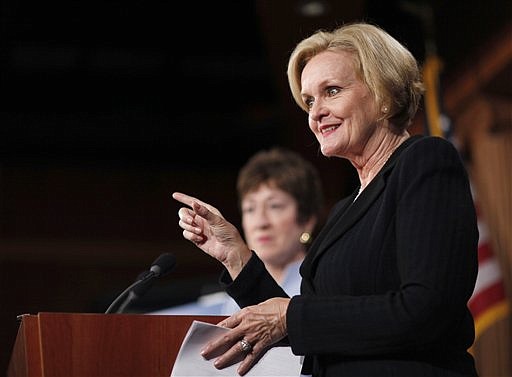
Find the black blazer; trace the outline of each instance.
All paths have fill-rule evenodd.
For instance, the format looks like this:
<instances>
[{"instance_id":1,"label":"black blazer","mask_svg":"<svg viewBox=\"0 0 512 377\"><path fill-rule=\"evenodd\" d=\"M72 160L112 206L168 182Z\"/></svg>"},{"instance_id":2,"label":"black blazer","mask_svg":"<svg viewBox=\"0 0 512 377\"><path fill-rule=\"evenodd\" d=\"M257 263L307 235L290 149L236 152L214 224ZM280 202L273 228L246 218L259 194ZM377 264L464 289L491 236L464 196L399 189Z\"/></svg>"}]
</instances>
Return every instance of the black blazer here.
<instances>
[{"instance_id":1,"label":"black blazer","mask_svg":"<svg viewBox=\"0 0 512 377\"><path fill-rule=\"evenodd\" d=\"M288 340L295 354L307 356L303 372L321 376L439 376L476 375L473 359L467 351L474 339L473 320L466 305L473 291L477 272L477 251L478 233L475 212L466 171L457 151L451 143L441 138L414 135L397 149L379 173L355 201L356 192L335 205L325 225L312 245L301 267L302 282L301 295L292 298L287 311ZM222 277L228 292L243 306L255 304L271 297L286 296L266 271L255 253L235 282L230 282L225 273Z\"/></svg>"}]
</instances>

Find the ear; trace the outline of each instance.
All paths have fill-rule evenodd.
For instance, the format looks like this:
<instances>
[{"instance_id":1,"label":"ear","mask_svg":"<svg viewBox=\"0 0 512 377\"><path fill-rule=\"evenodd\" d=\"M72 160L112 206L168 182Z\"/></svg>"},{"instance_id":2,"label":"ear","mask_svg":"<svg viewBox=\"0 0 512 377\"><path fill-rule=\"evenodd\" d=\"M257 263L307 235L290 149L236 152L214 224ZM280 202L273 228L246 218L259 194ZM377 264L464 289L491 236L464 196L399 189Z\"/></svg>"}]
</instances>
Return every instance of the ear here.
<instances>
[{"instance_id":1,"label":"ear","mask_svg":"<svg viewBox=\"0 0 512 377\"><path fill-rule=\"evenodd\" d=\"M304 231L309 233L312 234L314 230L317 223L317 218L316 216L312 216L303 224L304 226Z\"/></svg>"}]
</instances>

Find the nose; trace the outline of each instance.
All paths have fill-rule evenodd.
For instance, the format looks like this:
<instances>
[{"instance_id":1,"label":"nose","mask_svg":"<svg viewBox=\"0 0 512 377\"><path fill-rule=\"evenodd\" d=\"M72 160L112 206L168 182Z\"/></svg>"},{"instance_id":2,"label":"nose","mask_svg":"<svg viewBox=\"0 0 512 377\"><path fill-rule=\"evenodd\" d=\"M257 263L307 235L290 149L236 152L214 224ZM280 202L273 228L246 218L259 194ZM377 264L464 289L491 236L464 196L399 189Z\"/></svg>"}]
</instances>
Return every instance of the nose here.
<instances>
[{"instance_id":1,"label":"nose","mask_svg":"<svg viewBox=\"0 0 512 377\"><path fill-rule=\"evenodd\" d=\"M254 222L257 228L264 228L268 227L270 223L269 220L266 210L264 207L262 207L255 211L254 218Z\"/></svg>"},{"instance_id":2,"label":"nose","mask_svg":"<svg viewBox=\"0 0 512 377\"><path fill-rule=\"evenodd\" d=\"M325 116L328 114L328 110L324 103L320 100L315 100L311 106L309 110L309 118L314 121L319 121Z\"/></svg>"}]
</instances>

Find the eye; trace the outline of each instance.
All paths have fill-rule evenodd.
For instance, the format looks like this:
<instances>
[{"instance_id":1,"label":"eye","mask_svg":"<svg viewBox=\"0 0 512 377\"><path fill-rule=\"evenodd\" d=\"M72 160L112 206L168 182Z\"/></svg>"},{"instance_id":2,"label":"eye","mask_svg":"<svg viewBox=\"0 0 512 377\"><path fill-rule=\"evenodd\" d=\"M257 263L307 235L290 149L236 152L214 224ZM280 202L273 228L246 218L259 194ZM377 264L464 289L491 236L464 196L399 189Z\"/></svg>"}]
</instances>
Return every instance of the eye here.
<instances>
[{"instance_id":1,"label":"eye","mask_svg":"<svg viewBox=\"0 0 512 377\"><path fill-rule=\"evenodd\" d=\"M314 102L312 97L306 97L305 99L304 97L304 102L307 108L310 109L311 109L311 106L312 108Z\"/></svg>"},{"instance_id":2,"label":"eye","mask_svg":"<svg viewBox=\"0 0 512 377\"><path fill-rule=\"evenodd\" d=\"M254 212L255 209L254 206L243 206L242 209L242 213L244 214L248 214Z\"/></svg>"},{"instance_id":3,"label":"eye","mask_svg":"<svg viewBox=\"0 0 512 377\"><path fill-rule=\"evenodd\" d=\"M269 208L275 210L282 210L285 206L285 204L280 202L273 202L275 203L270 203Z\"/></svg>"},{"instance_id":4,"label":"eye","mask_svg":"<svg viewBox=\"0 0 512 377\"><path fill-rule=\"evenodd\" d=\"M336 95L337 94L341 91L341 88L337 87L329 87L326 89L327 95L331 97Z\"/></svg>"}]
</instances>

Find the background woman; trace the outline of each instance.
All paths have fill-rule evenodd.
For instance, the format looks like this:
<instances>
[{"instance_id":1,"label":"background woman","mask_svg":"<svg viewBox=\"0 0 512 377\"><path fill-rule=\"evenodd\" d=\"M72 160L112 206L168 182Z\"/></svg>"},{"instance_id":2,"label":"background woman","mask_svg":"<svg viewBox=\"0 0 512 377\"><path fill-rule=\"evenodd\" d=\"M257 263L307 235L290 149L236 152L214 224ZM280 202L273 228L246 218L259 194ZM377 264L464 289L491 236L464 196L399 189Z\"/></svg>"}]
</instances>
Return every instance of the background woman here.
<instances>
[{"instance_id":1,"label":"background woman","mask_svg":"<svg viewBox=\"0 0 512 377\"><path fill-rule=\"evenodd\" d=\"M270 274L289 296L300 294L300 280L299 267L306 254L307 247L311 241L315 226L321 214L323 203L322 188L318 172L312 164L291 150L276 147L267 150L263 150L253 155L240 170L237 180L238 203L241 215L243 232L248 245L257 252ZM240 309L234 300L223 291L202 296L195 302L157 311L155 314L229 315Z\"/></svg>"}]
</instances>

